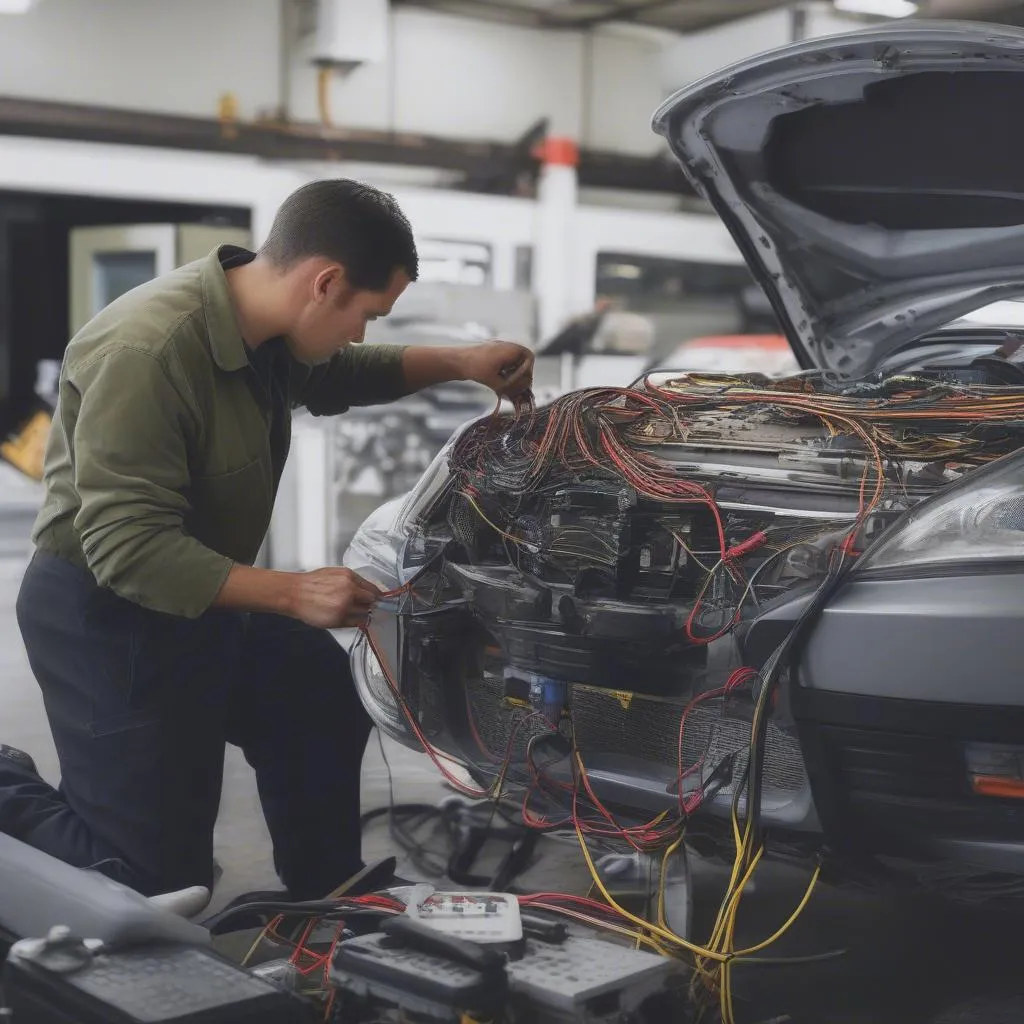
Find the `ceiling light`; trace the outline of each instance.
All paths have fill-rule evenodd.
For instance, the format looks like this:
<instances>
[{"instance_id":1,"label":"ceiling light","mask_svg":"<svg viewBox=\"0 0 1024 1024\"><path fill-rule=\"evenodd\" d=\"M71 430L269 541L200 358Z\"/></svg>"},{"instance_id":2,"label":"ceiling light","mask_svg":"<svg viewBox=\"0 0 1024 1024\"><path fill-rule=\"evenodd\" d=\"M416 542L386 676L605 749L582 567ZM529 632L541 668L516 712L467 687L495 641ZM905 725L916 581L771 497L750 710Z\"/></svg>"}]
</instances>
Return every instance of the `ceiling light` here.
<instances>
[{"instance_id":1,"label":"ceiling light","mask_svg":"<svg viewBox=\"0 0 1024 1024\"><path fill-rule=\"evenodd\" d=\"M642 271L640 267L632 264L608 264L602 269L605 276L617 278L634 280L639 279L642 275Z\"/></svg>"},{"instance_id":2,"label":"ceiling light","mask_svg":"<svg viewBox=\"0 0 1024 1024\"><path fill-rule=\"evenodd\" d=\"M851 13L873 15L881 17L898 18L903 18L916 14L919 5L911 0L833 0L834 6L837 10Z\"/></svg>"},{"instance_id":3,"label":"ceiling light","mask_svg":"<svg viewBox=\"0 0 1024 1024\"><path fill-rule=\"evenodd\" d=\"M0 0L0 14L21 14L25 13L35 4L36 0Z\"/></svg>"}]
</instances>

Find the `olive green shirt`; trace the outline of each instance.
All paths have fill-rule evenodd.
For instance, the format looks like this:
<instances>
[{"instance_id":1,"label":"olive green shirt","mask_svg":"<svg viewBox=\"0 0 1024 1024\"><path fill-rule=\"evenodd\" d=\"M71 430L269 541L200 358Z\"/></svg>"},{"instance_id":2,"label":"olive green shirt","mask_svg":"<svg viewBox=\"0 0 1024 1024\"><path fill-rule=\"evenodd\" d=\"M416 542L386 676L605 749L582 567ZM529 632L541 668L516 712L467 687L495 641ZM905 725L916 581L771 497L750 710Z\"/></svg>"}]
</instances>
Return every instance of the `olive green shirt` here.
<instances>
[{"instance_id":1,"label":"olive green shirt","mask_svg":"<svg viewBox=\"0 0 1024 1024\"><path fill-rule=\"evenodd\" d=\"M140 287L115 300L73 338L66 351L59 383L59 400L45 456L46 496L32 535L36 546L89 570L99 584L140 605L177 616L197 617L210 607L234 563L253 564L264 539L290 440L291 409L303 406L315 415L338 414L353 406L391 401L406 393L401 346L349 346L327 363L311 369L295 361L280 338L249 350L240 336L224 270L254 258L247 251L224 245L210 255Z\"/></svg>"}]
</instances>

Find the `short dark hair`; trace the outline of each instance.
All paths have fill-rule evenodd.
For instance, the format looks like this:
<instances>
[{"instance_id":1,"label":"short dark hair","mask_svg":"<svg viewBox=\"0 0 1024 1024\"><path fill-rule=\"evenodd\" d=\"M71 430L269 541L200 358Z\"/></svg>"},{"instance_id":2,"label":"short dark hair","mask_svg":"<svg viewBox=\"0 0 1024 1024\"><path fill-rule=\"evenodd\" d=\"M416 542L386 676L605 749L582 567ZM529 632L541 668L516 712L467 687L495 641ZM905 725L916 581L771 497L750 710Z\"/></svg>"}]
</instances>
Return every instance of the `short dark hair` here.
<instances>
[{"instance_id":1,"label":"short dark hair","mask_svg":"<svg viewBox=\"0 0 1024 1024\"><path fill-rule=\"evenodd\" d=\"M356 288L377 291L386 289L395 271L401 268L414 282L418 275L418 258L411 225L392 196L368 185L345 179L325 179L304 185L291 194L279 208L267 238L260 250L261 255L279 268L289 268L305 258L320 256L336 261L345 267L349 282Z\"/></svg>"}]
</instances>

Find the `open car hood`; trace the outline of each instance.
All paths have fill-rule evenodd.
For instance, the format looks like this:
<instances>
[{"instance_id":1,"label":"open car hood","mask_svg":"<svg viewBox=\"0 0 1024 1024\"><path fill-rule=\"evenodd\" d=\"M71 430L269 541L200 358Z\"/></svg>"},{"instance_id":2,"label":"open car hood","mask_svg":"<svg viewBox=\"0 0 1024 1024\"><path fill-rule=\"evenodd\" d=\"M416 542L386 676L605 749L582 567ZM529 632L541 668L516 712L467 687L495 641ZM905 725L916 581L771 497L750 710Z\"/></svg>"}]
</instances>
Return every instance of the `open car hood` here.
<instances>
[{"instance_id":1,"label":"open car hood","mask_svg":"<svg viewBox=\"0 0 1024 1024\"><path fill-rule=\"evenodd\" d=\"M711 202L735 238L756 278L766 291L801 363L855 378L876 369L889 354L976 308L1024 290L1024 138L1014 112L1024 108L1024 31L1000 26L946 22L900 23L797 44L737 63L677 93L655 114L655 130L666 138L694 186Z\"/></svg>"}]
</instances>

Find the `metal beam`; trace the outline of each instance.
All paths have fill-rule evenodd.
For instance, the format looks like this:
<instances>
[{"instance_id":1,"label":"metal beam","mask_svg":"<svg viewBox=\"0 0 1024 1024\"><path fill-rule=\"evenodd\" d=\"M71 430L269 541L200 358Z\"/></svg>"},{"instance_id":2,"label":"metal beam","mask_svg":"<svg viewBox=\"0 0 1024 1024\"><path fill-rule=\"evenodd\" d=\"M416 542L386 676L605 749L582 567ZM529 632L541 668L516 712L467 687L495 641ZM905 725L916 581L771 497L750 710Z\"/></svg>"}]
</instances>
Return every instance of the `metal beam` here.
<instances>
[{"instance_id":1,"label":"metal beam","mask_svg":"<svg viewBox=\"0 0 1024 1024\"><path fill-rule=\"evenodd\" d=\"M538 163L526 144L541 126L536 124L521 141L509 144L484 141L462 141L417 134L327 128L314 123L258 123L232 122L9 97L0 97L0 135L70 140L106 144L118 144L257 156L268 160L376 163L435 168L462 173L470 186L474 180L494 180L496 167L504 171L502 178L510 182L525 173L536 175ZM662 160L630 157L609 152L584 150L581 154L580 185L693 195L680 174Z\"/></svg>"},{"instance_id":2,"label":"metal beam","mask_svg":"<svg viewBox=\"0 0 1024 1024\"><path fill-rule=\"evenodd\" d=\"M694 198L694 191L673 159L661 156L641 157L590 150L582 150L578 172L580 187L616 189L626 189L634 191L668 193Z\"/></svg>"},{"instance_id":3,"label":"metal beam","mask_svg":"<svg viewBox=\"0 0 1024 1024\"><path fill-rule=\"evenodd\" d=\"M571 21L571 27L583 30L595 28L613 22L632 22L646 15L663 9L677 6L682 7L684 0L645 0L645 2L615 6L603 13Z\"/></svg>"},{"instance_id":4,"label":"metal beam","mask_svg":"<svg viewBox=\"0 0 1024 1024\"><path fill-rule=\"evenodd\" d=\"M730 9L726 0L704 14L695 15L687 8L688 0L640 0L636 2L617 2L613 0L600 0L587 6L605 7L597 13L576 13L572 7L548 8L503 0L392 0L396 6L414 7L492 22L509 23L555 31L586 31L610 23L636 23L678 32L695 32L791 4L794 0L733 0L735 9ZM677 20L675 13L685 16Z\"/></svg>"}]
</instances>

